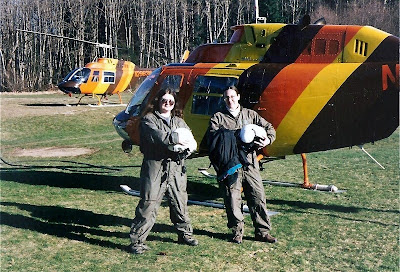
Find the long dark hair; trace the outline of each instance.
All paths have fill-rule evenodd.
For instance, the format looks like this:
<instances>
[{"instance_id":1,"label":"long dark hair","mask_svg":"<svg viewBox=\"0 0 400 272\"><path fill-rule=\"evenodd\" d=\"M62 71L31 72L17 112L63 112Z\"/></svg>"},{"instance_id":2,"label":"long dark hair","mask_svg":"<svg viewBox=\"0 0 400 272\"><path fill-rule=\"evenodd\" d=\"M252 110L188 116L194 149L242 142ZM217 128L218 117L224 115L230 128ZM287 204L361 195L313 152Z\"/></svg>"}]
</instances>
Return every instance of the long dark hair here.
<instances>
[{"instance_id":1,"label":"long dark hair","mask_svg":"<svg viewBox=\"0 0 400 272\"><path fill-rule=\"evenodd\" d=\"M162 89L158 92L157 96L153 99L152 104L152 110L153 112L158 111L160 111L160 108L159 103L164 95L167 94L173 95L175 103L174 107L171 112L171 116L175 116L182 117L182 112L179 108L178 100L178 96L176 92L174 90L167 88L166 89Z\"/></svg>"}]
</instances>

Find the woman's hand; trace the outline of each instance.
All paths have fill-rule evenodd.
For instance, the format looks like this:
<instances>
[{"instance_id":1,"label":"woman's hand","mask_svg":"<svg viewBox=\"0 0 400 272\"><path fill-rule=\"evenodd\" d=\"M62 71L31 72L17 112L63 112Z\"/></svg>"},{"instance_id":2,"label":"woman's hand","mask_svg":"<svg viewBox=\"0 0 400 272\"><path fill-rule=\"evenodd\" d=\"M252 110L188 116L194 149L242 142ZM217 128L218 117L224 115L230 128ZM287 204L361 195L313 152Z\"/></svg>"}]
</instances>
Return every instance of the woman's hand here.
<instances>
[{"instance_id":1,"label":"woman's hand","mask_svg":"<svg viewBox=\"0 0 400 272\"><path fill-rule=\"evenodd\" d=\"M264 138L259 138L253 142L258 146L258 149L260 149L270 144L270 140L267 136L266 138L262 139Z\"/></svg>"}]
</instances>

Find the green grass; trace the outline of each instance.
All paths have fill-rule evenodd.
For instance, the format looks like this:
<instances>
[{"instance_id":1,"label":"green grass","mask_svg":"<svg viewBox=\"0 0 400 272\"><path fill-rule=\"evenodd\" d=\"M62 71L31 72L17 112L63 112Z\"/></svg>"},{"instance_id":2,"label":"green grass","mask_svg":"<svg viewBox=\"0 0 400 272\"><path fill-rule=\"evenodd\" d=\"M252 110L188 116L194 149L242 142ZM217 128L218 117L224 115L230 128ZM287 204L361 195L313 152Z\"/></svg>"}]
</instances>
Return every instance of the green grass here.
<instances>
[{"instance_id":1,"label":"green grass","mask_svg":"<svg viewBox=\"0 0 400 272\"><path fill-rule=\"evenodd\" d=\"M279 243L271 245L254 241L250 216L246 217L244 244L236 245L229 242L229 231L226 227L226 216L223 210L189 205L189 211L196 236L201 244L197 248L176 244L177 237L171 224L166 203L160 208L155 226L148 239L151 250L144 255L136 256L124 251L129 242L128 233L138 199L122 193L118 185L127 184L135 189L139 188L139 174L142 157L137 147L129 154L122 153L120 146L121 141L111 124L112 117L123 108L71 108L76 113L12 118L4 114L4 107L14 103L19 107L27 108L25 101L32 103L58 102L61 95L1 95L1 157L10 164L1 163L1 271L236 271L399 271L399 129L388 139L364 146L387 169L383 170L357 148L307 154L310 182L335 185L346 192L337 194L265 185L268 209L281 212L272 217L273 233L278 237ZM216 182L200 175L196 168L209 166L208 158L198 158L188 161L188 191L191 199L207 199L221 201ZM262 175L264 179L302 183L302 159L297 155L266 164ZM48 158L17 157L14 150L53 146L64 147L88 147L96 152L78 157ZM62 107L54 107L54 113L60 111ZM130 96L125 93L124 102ZM22 107L18 97L24 100Z\"/></svg>"}]
</instances>

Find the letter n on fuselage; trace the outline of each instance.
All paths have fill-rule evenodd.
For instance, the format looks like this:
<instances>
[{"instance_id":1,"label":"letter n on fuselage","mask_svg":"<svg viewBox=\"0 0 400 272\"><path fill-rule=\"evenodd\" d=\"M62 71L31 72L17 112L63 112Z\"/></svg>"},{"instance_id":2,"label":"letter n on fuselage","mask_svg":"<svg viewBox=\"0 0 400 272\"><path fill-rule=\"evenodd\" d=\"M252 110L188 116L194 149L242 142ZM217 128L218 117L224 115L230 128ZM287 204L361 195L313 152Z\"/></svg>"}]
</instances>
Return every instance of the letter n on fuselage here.
<instances>
[{"instance_id":1,"label":"letter n on fuselage","mask_svg":"<svg viewBox=\"0 0 400 272\"><path fill-rule=\"evenodd\" d=\"M382 65L382 91L384 91L388 89L388 79L394 84L399 84L399 64L396 64L395 72L396 76L394 76L394 74L391 70L389 66L390 65Z\"/></svg>"}]
</instances>

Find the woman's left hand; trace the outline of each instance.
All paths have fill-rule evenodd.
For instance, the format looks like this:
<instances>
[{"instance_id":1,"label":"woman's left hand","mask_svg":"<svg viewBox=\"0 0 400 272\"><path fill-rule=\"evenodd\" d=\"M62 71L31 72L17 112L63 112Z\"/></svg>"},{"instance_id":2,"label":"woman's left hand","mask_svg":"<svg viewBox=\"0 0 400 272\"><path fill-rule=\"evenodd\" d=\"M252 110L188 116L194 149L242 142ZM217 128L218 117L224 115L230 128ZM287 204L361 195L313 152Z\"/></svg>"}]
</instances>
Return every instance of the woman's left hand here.
<instances>
[{"instance_id":1,"label":"woman's left hand","mask_svg":"<svg viewBox=\"0 0 400 272\"><path fill-rule=\"evenodd\" d=\"M267 137L263 139L261 138L260 138L253 142L258 146L258 149L260 149L268 145L269 143L270 145L270 139Z\"/></svg>"}]
</instances>

